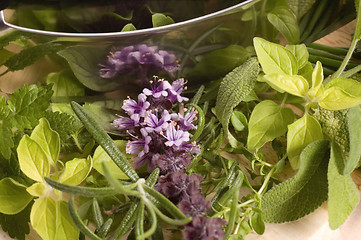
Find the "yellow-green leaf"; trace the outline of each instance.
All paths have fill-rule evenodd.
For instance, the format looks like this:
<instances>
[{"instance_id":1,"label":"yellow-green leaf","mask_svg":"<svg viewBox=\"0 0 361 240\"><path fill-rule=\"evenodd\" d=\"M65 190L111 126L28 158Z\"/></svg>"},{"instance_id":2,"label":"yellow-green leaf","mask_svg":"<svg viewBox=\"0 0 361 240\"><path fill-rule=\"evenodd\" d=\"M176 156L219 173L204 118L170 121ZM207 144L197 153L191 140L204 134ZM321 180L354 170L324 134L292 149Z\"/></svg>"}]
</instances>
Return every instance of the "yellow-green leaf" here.
<instances>
[{"instance_id":1,"label":"yellow-green leaf","mask_svg":"<svg viewBox=\"0 0 361 240\"><path fill-rule=\"evenodd\" d=\"M45 193L45 184L43 183L36 182L38 183L35 183L26 189L26 191L32 195L32 196L39 197L45 195L46 191Z\"/></svg>"},{"instance_id":2,"label":"yellow-green leaf","mask_svg":"<svg viewBox=\"0 0 361 240\"><path fill-rule=\"evenodd\" d=\"M118 179L128 179L128 178L111 159L107 153L105 152L101 146L98 146L94 153L93 158L93 166L97 171L103 175L104 175L104 172L102 166L103 161L107 168L111 173L111 175ZM125 153L126 143L126 141L119 140L115 140L117 141L114 141L117 147L124 153ZM130 161L133 156L134 155L125 154L125 155L128 159Z\"/></svg>"},{"instance_id":3,"label":"yellow-green leaf","mask_svg":"<svg viewBox=\"0 0 361 240\"><path fill-rule=\"evenodd\" d=\"M28 135L24 135L19 144L17 150L20 168L23 173L28 177L36 181L40 182L44 182L44 177L49 175L50 171L50 166L47 155L44 151L42 147L35 141L31 139Z\"/></svg>"},{"instance_id":4,"label":"yellow-green leaf","mask_svg":"<svg viewBox=\"0 0 361 240\"><path fill-rule=\"evenodd\" d=\"M0 181L0 212L4 214L12 215L21 212L29 203L32 199L32 196L26 191L26 187L23 185L10 178L5 178Z\"/></svg>"},{"instance_id":5,"label":"yellow-green leaf","mask_svg":"<svg viewBox=\"0 0 361 240\"><path fill-rule=\"evenodd\" d=\"M324 92L324 88L322 84L324 79L323 72L322 64L318 61L317 62L314 69L312 73L312 86L308 94L311 99L315 99L317 101L322 98Z\"/></svg>"},{"instance_id":6,"label":"yellow-green leaf","mask_svg":"<svg viewBox=\"0 0 361 240\"><path fill-rule=\"evenodd\" d=\"M39 234L42 239L53 240L71 240L78 239L79 235L79 231L72 221L67 209L67 204L63 201L56 201L50 197L44 197L36 200L31 210L30 219L31 224L34 229Z\"/></svg>"},{"instance_id":7,"label":"yellow-green leaf","mask_svg":"<svg viewBox=\"0 0 361 240\"><path fill-rule=\"evenodd\" d=\"M92 159L90 156L86 159L80 159L76 158L70 161L66 162L64 171L60 178L60 182L63 183L71 185L77 185L81 183L81 182L85 180L92 168Z\"/></svg>"},{"instance_id":8,"label":"yellow-green leaf","mask_svg":"<svg viewBox=\"0 0 361 240\"><path fill-rule=\"evenodd\" d=\"M293 95L301 97L304 97L307 93L309 89L309 85L307 80L303 77L299 75L286 75L275 73L271 74L268 74L264 76L267 82L268 83L269 83L271 87L276 86L276 88L283 90L281 91L287 92Z\"/></svg>"},{"instance_id":9,"label":"yellow-green leaf","mask_svg":"<svg viewBox=\"0 0 361 240\"><path fill-rule=\"evenodd\" d=\"M322 129L318 121L313 117L306 113L304 116L288 126L287 141L287 153L292 169L298 169L300 165L299 161L301 153L306 146L315 141L323 139Z\"/></svg>"},{"instance_id":10,"label":"yellow-green leaf","mask_svg":"<svg viewBox=\"0 0 361 240\"><path fill-rule=\"evenodd\" d=\"M48 162L52 164L53 165L55 165L59 155L60 149L60 139L59 134L51 129L49 122L44 118L39 119L39 123L34 129L30 137L30 138L38 143L42 148L46 154L48 158Z\"/></svg>"},{"instance_id":11,"label":"yellow-green leaf","mask_svg":"<svg viewBox=\"0 0 361 240\"><path fill-rule=\"evenodd\" d=\"M299 44L295 45L286 45L285 48L291 51L295 57L297 61L299 69L302 69L308 62L309 54L307 48L305 44Z\"/></svg>"},{"instance_id":12,"label":"yellow-green leaf","mask_svg":"<svg viewBox=\"0 0 361 240\"><path fill-rule=\"evenodd\" d=\"M334 78L324 87L326 88L337 87L341 89L348 94L355 97L361 97L361 83L357 81L352 79L342 78Z\"/></svg>"},{"instance_id":13,"label":"yellow-green leaf","mask_svg":"<svg viewBox=\"0 0 361 240\"><path fill-rule=\"evenodd\" d=\"M325 90L323 96L322 100L319 102L319 106L328 110L340 110L350 108L355 106L361 104L361 95L360 97L356 97L349 94L345 92L345 91L338 87L332 87Z\"/></svg>"}]
</instances>

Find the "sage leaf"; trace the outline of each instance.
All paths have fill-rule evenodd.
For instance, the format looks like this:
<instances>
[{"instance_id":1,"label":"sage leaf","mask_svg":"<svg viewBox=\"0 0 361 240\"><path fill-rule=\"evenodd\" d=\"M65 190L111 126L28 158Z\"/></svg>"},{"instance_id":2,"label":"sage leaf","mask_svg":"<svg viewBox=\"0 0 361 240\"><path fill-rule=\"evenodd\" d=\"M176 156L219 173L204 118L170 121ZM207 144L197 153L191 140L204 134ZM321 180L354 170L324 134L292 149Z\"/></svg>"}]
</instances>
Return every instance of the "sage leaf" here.
<instances>
[{"instance_id":1,"label":"sage leaf","mask_svg":"<svg viewBox=\"0 0 361 240\"><path fill-rule=\"evenodd\" d=\"M303 77L299 75L285 75L277 73L272 73L274 74L268 74L263 77L265 78L267 83L272 87L281 92L287 92L293 95L301 97L305 97L308 92L309 88L309 85L307 80Z\"/></svg>"},{"instance_id":2,"label":"sage leaf","mask_svg":"<svg viewBox=\"0 0 361 240\"><path fill-rule=\"evenodd\" d=\"M31 210L30 218L31 224L34 229L39 234L42 239L55 240L69 240L78 239L79 235L79 231L73 222L70 216L68 211L66 202L60 200L56 201L51 197L44 197L36 200Z\"/></svg>"},{"instance_id":3,"label":"sage leaf","mask_svg":"<svg viewBox=\"0 0 361 240\"><path fill-rule=\"evenodd\" d=\"M33 140L27 135L24 135L20 141L17 150L20 168L23 173L28 177L38 182L44 182L44 177L49 175L50 171L50 165L47 154L44 151L40 144Z\"/></svg>"},{"instance_id":4,"label":"sage leaf","mask_svg":"<svg viewBox=\"0 0 361 240\"><path fill-rule=\"evenodd\" d=\"M297 74L299 68L298 63L294 55L289 50L282 46L278 44L272 43L268 41L261 38L255 37L253 40L256 53L259 61L262 67L263 72L266 74L277 73L287 75L293 75Z\"/></svg>"},{"instance_id":5,"label":"sage leaf","mask_svg":"<svg viewBox=\"0 0 361 240\"><path fill-rule=\"evenodd\" d=\"M11 178L3 178L0 182L0 212L4 214L8 214L11 215L16 214L22 211L29 203L32 199L32 196L26 191L26 187L23 185L17 182Z\"/></svg>"},{"instance_id":6,"label":"sage leaf","mask_svg":"<svg viewBox=\"0 0 361 240\"><path fill-rule=\"evenodd\" d=\"M309 54L307 48L305 44L299 44L297 45L286 45L285 48L289 50L295 57L297 61L298 65L298 68L301 69L308 63Z\"/></svg>"},{"instance_id":7,"label":"sage leaf","mask_svg":"<svg viewBox=\"0 0 361 240\"><path fill-rule=\"evenodd\" d=\"M310 213L320 206L323 202L327 200L327 161L329 158L328 141L324 140L320 140L312 143L305 148L301 154L300 161L300 166L299 170L295 176L274 187L264 195L261 201L261 208L263 219L267 222L281 223L298 219Z\"/></svg>"},{"instance_id":8,"label":"sage leaf","mask_svg":"<svg viewBox=\"0 0 361 240\"><path fill-rule=\"evenodd\" d=\"M338 87L332 87L325 90L322 98L320 102L319 101L319 106L328 110L340 110L350 108L355 106L361 104L361 96L357 97L353 96L346 92L342 89Z\"/></svg>"},{"instance_id":9,"label":"sage leaf","mask_svg":"<svg viewBox=\"0 0 361 240\"><path fill-rule=\"evenodd\" d=\"M76 158L65 163L65 169L61 176L59 180L62 183L72 185L77 185L84 181L90 172L92 168L92 159L90 156L86 159L84 158L78 159L80 158Z\"/></svg>"},{"instance_id":10,"label":"sage leaf","mask_svg":"<svg viewBox=\"0 0 361 240\"><path fill-rule=\"evenodd\" d=\"M160 13L156 13L152 15L152 19L153 27L158 27L167 25L175 23L174 22L174 20L170 17Z\"/></svg>"},{"instance_id":11,"label":"sage leaf","mask_svg":"<svg viewBox=\"0 0 361 240\"><path fill-rule=\"evenodd\" d=\"M54 166L55 166L57 160L60 152L60 138L58 133L52 130L49 124L49 122L44 118L39 119L39 123L34 129L30 137L30 138L38 143L42 148L47 156L48 160L47 161Z\"/></svg>"},{"instance_id":12,"label":"sage leaf","mask_svg":"<svg viewBox=\"0 0 361 240\"><path fill-rule=\"evenodd\" d=\"M339 173L338 162L339 161L343 163L343 154L340 148L337 144L333 143L331 149L331 156L328 169L328 182L329 186L328 199L328 208L329 224L331 229L336 229L344 223L344 222L358 203L360 199L358 190L355 185L350 175L343 175Z\"/></svg>"},{"instance_id":13,"label":"sage leaf","mask_svg":"<svg viewBox=\"0 0 361 240\"><path fill-rule=\"evenodd\" d=\"M273 139L282 135L287 131L287 126L294 121L294 113L289 108L284 108L269 100L266 100L259 103L254 109L251 115L248 128L249 132L247 143L249 149L258 149L262 147L266 142L273 140Z\"/></svg>"},{"instance_id":14,"label":"sage leaf","mask_svg":"<svg viewBox=\"0 0 361 240\"><path fill-rule=\"evenodd\" d=\"M271 12L267 14L267 18L272 25L284 36L289 43L294 44L299 42L300 38L300 32L297 21L296 15L289 8L285 7L276 7L276 8L271 11Z\"/></svg>"},{"instance_id":15,"label":"sage leaf","mask_svg":"<svg viewBox=\"0 0 361 240\"><path fill-rule=\"evenodd\" d=\"M106 50L98 48L89 46L71 46L57 53L61 56L68 62L70 67L74 74L81 83L85 86L93 90L103 92L113 90L120 87L122 85L119 82L101 78L99 73L100 69L101 59L106 60Z\"/></svg>"},{"instance_id":16,"label":"sage leaf","mask_svg":"<svg viewBox=\"0 0 361 240\"><path fill-rule=\"evenodd\" d=\"M359 105L348 110L347 117L347 123L349 135L350 147L349 155L344 167L343 173L344 175L349 174L356 168L360 160L361 154L361 120L360 122L361 116L361 109Z\"/></svg>"},{"instance_id":17,"label":"sage leaf","mask_svg":"<svg viewBox=\"0 0 361 240\"><path fill-rule=\"evenodd\" d=\"M227 132L228 140L231 135L228 130L229 121L234 107L236 107L253 89L255 85L259 71L259 66L256 58L251 58L228 74L225 77L222 81L218 93L215 110L217 117L220 121L223 127Z\"/></svg>"},{"instance_id":18,"label":"sage leaf","mask_svg":"<svg viewBox=\"0 0 361 240\"><path fill-rule=\"evenodd\" d=\"M315 141L323 139L323 134L321 126L319 122L315 118L308 114L305 114L304 116L288 126L287 141L287 152L288 158L293 169L298 169L300 165L299 159L302 151L306 146Z\"/></svg>"}]
</instances>

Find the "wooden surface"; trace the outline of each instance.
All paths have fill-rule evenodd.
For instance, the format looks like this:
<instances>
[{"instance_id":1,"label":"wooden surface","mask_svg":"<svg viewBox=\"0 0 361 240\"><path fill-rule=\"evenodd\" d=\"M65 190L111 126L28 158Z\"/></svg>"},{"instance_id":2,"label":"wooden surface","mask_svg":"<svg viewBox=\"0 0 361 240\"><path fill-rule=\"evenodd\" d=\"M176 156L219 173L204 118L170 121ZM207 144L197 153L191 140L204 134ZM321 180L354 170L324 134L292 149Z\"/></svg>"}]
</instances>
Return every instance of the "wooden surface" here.
<instances>
[{"instance_id":1,"label":"wooden surface","mask_svg":"<svg viewBox=\"0 0 361 240\"><path fill-rule=\"evenodd\" d=\"M325 203L313 213L297 221L281 224L266 224L266 231L262 236L252 233L247 236L245 240L352 240L361 239L361 204L358 205L344 225L334 231L329 228L328 224L327 203ZM33 68L29 68L15 74L8 74L0 78L0 89L6 93L10 93L19 88L20 88L23 82L34 83L40 80L41 81L47 73L52 71L53 69L41 70L42 63L38 62ZM318 41L318 43L335 46L344 47L348 47L352 38L351 35L355 26L355 22L351 22L350 24ZM353 174L354 180L360 190L361 190L361 172L356 170ZM32 233L25 239L30 240L38 240L40 239L33 230ZM5 232L4 234L0 228L0 240L5 240L10 239ZM0 69L0 73L5 69Z\"/></svg>"}]
</instances>

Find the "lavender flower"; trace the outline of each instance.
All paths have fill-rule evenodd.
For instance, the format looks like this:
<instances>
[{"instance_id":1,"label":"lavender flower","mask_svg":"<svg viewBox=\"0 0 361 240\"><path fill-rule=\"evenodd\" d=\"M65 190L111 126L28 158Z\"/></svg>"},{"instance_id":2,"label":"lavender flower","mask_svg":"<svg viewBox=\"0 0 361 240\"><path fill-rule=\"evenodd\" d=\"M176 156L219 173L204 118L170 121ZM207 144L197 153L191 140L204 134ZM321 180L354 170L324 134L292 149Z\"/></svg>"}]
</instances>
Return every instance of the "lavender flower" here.
<instances>
[{"instance_id":1,"label":"lavender flower","mask_svg":"<svg viewBox=\"0 0 361 240\"><path fill-rule=\"evenodd\" d=\"M143 136L143 138L133 141L129 141L126 146L126 153L131 154L136 154L138 155L137 158L140 159L147 153L149 152L149 145L152 139L144 129L141 129L141 132Z\"/></svg>"},{"instance_id":2,"label":"lavender flower","mask_svg":"<svg viewBox=\"0 0 361 240\"><path fill-rule=\"evenodd\" d=\"M187 130L196 129L196 127L197 126L193 125L193 121L197 120L196 119L196 115L197 113L193 108L193 110L185 114L185 117L184 114L178 113L178 117L180 122L180 128L183 130Z\"/></svg>"},{"instance_id":3,"label":"lavender flower","mask_svg":"<svg viewBox=\"0 0 361 240\"><path fill-rule=\"evenodd\" d=\"M169 122L171 118L170 115L167 110L164 110L160 119L157 118L159 117L155 114L151 113L151 111L147 112L144 122L147 127L145 127L146 131L149 133L154 131L156 132L160 132L167 128Z\"/></svg>"},{"instance_id":4,"label":"lavender flower","mask_svg":"<svg viewBox=\"0 0 361 240\"><path fill-rule=\"evenodd\" d=\"M188 101L188 98L180 96L184 88L185 82L183 78L180 78L173 82L172 85L170 89L170 100L173 101L177 100L178 102L187 101Z\"/></svg>"},{"instance_id":5,"label":"lavender flower","mask_svg":"<svg viewBox=\"0 0 361 240\"><path fill-rule=\"evenodd\" d=\"M161 97L161 96L165 97L168 96L168 92L167 90L171 88L171 86L168 81L158 80L159 79L155 76L154 75L154 80L150 82L151 84L151 90L147 89L149 88L144 88L143 91L144 94L148 96L152 96L157 99Z\"/></svg>"},{"instance_id":6,"label":"lavender flower","mask_svg":"<svg viewBox=\"0 0 361 240\"><path fill-rule=\"evenodd\" d=\"M206 214L211 210L211 206L209 201L205 200L204 196L199 192L193 191L197 193L190 196L189 199L184 199L177 204L178 208L187 216L195 217L197 216L201 216Z\"/></svg>"},{"instance_id":7,"label":"lavender flower","mask_svg":"<svg viewBox=\"0 0 361 240\"><path fill-rule=\"evenodd\" d=\"M193 218L192 222L186 226L183 235L185 240L216 240L223 239L224 233L224 231L220 228L227 223L227 222L222 219L218 218L214 218L208 219L204 216L199 216L194 218Z\"/></svg>"},{"instance_id":8,"label":"lavender flower","mask_svg":"<svg viewBox=\"0 0 361 240\"><path fill-rule=\"evenodd\" d=\"M182 146L183 143L189 141L189 132L188 132L181 130L176 130L176 126L175 128L174 124L169 124L166 130L166 134L165 138L168 140L165 143L165 145L170 147L175 146L177 149Z\"/></svg>"},{"instance_id":9,"label":"lavender flower","mask_svg":"<svg viewBox=\"0 0 361 240\"><path fill-rule=\"evenodd\" d=\"M149 108L150 104L148 101L146 101L147 98L145 94L139 94L138 97L138 102L135 101L135 100L128 98L128 100L124 100L123 102L123 106L122 108L127 112L129 116L132 116L134 114L139 114L139 116L144 117L145 117L147 109Z\"/></svg>"},{"instance_id":10,"label":"lavender flower","mask_svg":"<svg viewBox=\"0 0 361 240\"><path fill-rule=\"evenodd\" d=\"M141 45L128 46L121 49L112 51L108 56L107 62L105 65L101 65L100 74L101 78L111 78L115 77L118 73L124 73L128 74L137 73L141 79L146 80L147 78L147 74L149 70L160 71L164 71L170 73L177 71L179 68L178 62L175 55L163 50L158 50L158 46L149 46L145 44L139 44Z\"/></svg>"},{"instance_id":11,"label":"lavender flower","mask_svg":"<svg viewBox=\"0 0 361 240\"><path fill-rule=\"evenodd\" d=\"M190 164L191 160L191 155L182 151L175 152L173 151L167 151L163 154L161 154L157 153L152 156L151 167L152 170L156 168L160 168L161 174L171 173L176 172L182 170Z\"/></svg>"}]
</instances>

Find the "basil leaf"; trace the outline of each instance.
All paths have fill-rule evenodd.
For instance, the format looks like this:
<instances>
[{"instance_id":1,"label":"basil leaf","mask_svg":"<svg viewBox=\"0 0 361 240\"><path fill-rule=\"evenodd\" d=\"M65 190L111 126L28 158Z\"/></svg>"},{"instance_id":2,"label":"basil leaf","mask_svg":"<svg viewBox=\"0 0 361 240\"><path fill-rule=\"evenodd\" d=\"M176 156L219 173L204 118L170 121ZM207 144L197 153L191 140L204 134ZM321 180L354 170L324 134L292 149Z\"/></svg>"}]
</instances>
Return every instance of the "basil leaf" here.
<instances>
[{"instance_id":1,"label":"basil leaf","mask_svg":"<svg viewBox=\"0 0 361 240\"><path fill-rule=\"evenodd\" d=\"M11 215L16 214L22 211L29 203L32 199L32 196L26 191L26 187L23 185L17 182L11 178L3 178L0 182L0 212L2 213Z\"/></svg>"},{"instance_id":2,"label":"basil leaf","mask_svg":"<svg viewBox=\"0 0 361 240\"><path fill-rule=\"evenodd\" d=\"M360 106L356 106L356 107L349 109L348 113L347 114L347 123L349 135L350 145L350 149L348 158L345 164L345 167L343 171L343 174L349 174L356 168L358 163L359 163L361 155L361 120L360 122L361 116L361 110Z\"/></svg>"},{"instance_id":3,"label":"basil leaf","mask_svg":"<svg viewBox=\"0 0 361 240\"><path fill-rule=\"evenodd\" d=\"M103 92L113 90L120 87L121 83L107 79L100 78L100 63L101 59L106 59L106 53L104 49L94 47L86 46L73 46L65 49L57 53L67 60L72 71L79 81L85 86L93 90Z\"/></svg>"},{"instance_id":4,"label":"basil leaf","mask_svg":"<svg viewBox=\"0 0 361 240\"><path fill-rule=\"evenodd\" d=\"M59 180L59 182L70 185L77 185L84 181L90 172L92 168L92 159L90 156L86 159L81 158L83 159L76 158L65 163L65 169L61 176Z\"/></svg>"},{"instance_id":5,"label":"basil leaf","mask_svg":"<svg viewBox=\"0 0 361 240\"><path fill-rule=\"evenodd\" d=\"M235 145L233 136L229 133L228 128L229 121L234 107L236 107L254 88L259 70L259 66L256 58L251 58L243 64L235 69L224 78L221 83L218 93L215 110L216 114L227 134L229 140L231 140L232 144Z\"/></svg>"},{"instance_id":6,"label":"basil leaf","mask_svg":"<svg viewBox=\"0 0 361 240\"><path fill-rule=\"evenodd\" d=\"M153 27L158 27L167 25L175 23L174 22L174 20L170 17L160 13L156 13L152 15L152 21Z\"/></svg>"},{"instance_id":7,"label":"basil leaf","mask_svg":"<svg viewBox=\"0 0 361 240\"><path fill-rule=\"evenodd\" d=\"M48 84L52 84L53 96L84 96L84 92L85 92L84 86L80 84L74 75L70 70L62 70L64 71L51 73L46 77L46 83Z\"/></svg>"},{"instance_id":8,"label":"basil leaf","mask_svg":"<svg viewBox=\"0 0 361 240\"><path fill-rule=\"evenodd\" d=\"M357 97L353 96L346 92L342 89L338 87L333 87L326 89L324 92L323 97L319 103L319 106L328 110L340 110L350 108L355 106L361 104L361 96Z\"/></svg>"},{"instance_id":9,"label":"basil leaf","mask_svg":"<svg viewBox=\"0 0 361 240\"><path fill-rule=\"evenodd\" d=\"M299 159L302 151L306 146L315 141L323 139L322 129L318 121L313 117L306 113L304 116L288 126L287 141L287 152L288 158L293 169L298 169L300 165Z\"/></svg>"},{"instance_id":10,"label":"basil leaf","mask_svg":"<svg viewBox=\"0 0 361 240\"><path fill-rule=\"evenodd\" d=\"M361 97L361 83L355 80L344 78L335 78L328 82L328 84L324 87L327 89L334 87L337 87L341 89L348 94L355 97Z\"/></svg>"},{"instance_id":11,"label":"basil leaf","mask_svg":"<svg viewBox=\"0 0 361 240\"><path fill-rule=\"evenodd\" d=\"M261 200L261 210L263 214L263 217L266 222L282 223L283 222L296 220L310 213L320 206L323 202L327 200L327 160L329 159L328 142L324 140L320 140L312 143L305 148L301 154L300 161L300 166L299 170L295 176L274 187L265 194Z\"/></svg>"},{"instance_id":12,"label":"basil leaf","mask_svg":"<svg viewBox=\"0 0 361 240\"><path fill-rule=\"evenodd\" d=\"M47 155L44 151L40 144L33 140L27 135L24 135L20 141L17 150L20 168L23 173L30 178L36 181L40 182L44 182L44 177L49 175L50 171L50 166Z\"/></svg>"},{"instance_id":13,"label":"basil leaf","mask_svg":"<svg viewBox=\"0 0 361 240\"><path fill-rule=\"evenodd\" d=\"M272 25L284 36L289 43L298 43L300 39L300 32L295 14L289 8L283 7L276 7L276 8L271 11L271 12L267 14L267 18Z\"/></svg>"},{"instance_id":14,"label":"basil leaf","mask_svg":"<svg viewBox=\"0 0 361 240\"><path fill-rule=\"evenodd\" d=\"M258 149L262 147L266 142L273 140L273 139L282 135L287 131L287 126L294 121L294 113L289 108L284 108L269 100L265 100L256 105L251 115L249 122L249 133L247 143L249 149Z\"/></svg>"},{"instance_id":15,"label":"basil leaf","mask_svg":"<svg viewBox=\"0 0 361 240\"><path fill-rule=\"evenodd\" d=\"M311 99L315 99L317 101L323 97L324 89L323 85L322 85L324 78L323 73L323 69L321 64L318 60L312 73L312 86L308 94Z\"/></svg>"},{"instance_id":16,"label":"basil leaf","mask_svg":"<svg viewBox=\"0 0 361 240\"><path fill-rule=\"evenodd\" d=\"M293 12L296 14L297 18L297 19L301 19L303 15L307 13L309 11L316 1L317 0L288 0L288 3Z\"/></svg>"},{"instance_id":17,"label":"basil leaf","mask_svg":"<svg viewBox=\"0 0 361 240\"><path fill-rule=\"evenodd\" d=\"M103 175L104 175L104 173L102 165L104 161L104 163L111 174L114 178L121 179L128 179L128 178L117 166L111 159L101 146L98 146L95 151L93 157L93 166L97 171ZM115 140L114 142L121 152L123 152L128 159L130 161L133 156L125 153L126 143L126 141L120 140Z\"/></svg>"},{"instance_id":18,"label":"basil leaf","mask_svg":"<svg viewBox=\"0 0 361 240\"><path fill-rule=\"evenodd\" d=\"M253 40L256 53L259 61L262 67L263 72L266 74L276 73L288 75L293 75L297 74L299 67L297 61L295 57L289 50L278 44L272 43L261 38L255 37Z\"/></svg>"},{"instance_id":19,"label":"basil leaf","mask_svg":"<svg viewBox=\"0 0 361 240\"><path fill-rule=\"evenodd\" d=\"M299 68L298 75L299 75L303 76L308 82L310 87L311 85L312 87L312 81L313 67L311 63L309 62L307 62L305 66L300 69Z\"/></svg>"},{"instance_id":20,"label":"basil leaf","mask_svg":"<svg viewBox=\"0 0 361 240\"><path fill-rule=\"evenodd\" d=\"M60 152L60 141L59 134L51 129L49 122L44 118L39 119L39 123L34 129L30 137L30 138L38 143L42 148L47 156L47 161L54 166L55 166L57 160Z\"/></svg>"},{"instance_id":21,"label":"basil leaf","mask_svg":"<svg viewBox=\"0 0 361 240\"><path fill-rule=\"evenodd\" d=\"M331 149L331 156L328 169L328 181L329 185L328 202L328 208L329 224L331 229L336 229L341 226L359 202L360 199L358 190L355 185L350 175L343 175L339 173L338 161L344 162L344 155L340 148L337 144L333 143Z\"/></svg>"},{"instance_id":22,"label":"basil leaf","mask_svg":"<svg viewBox=\"0 0 361 240\"><path fill-rule=\"evenodd\" d=\"M34 229L39 234L42 239L54 240L58 239L69 240L78 239L79 235L79 231L73 222L69 214L66 202L64 201L56 201L51 197L44 197L36 200L31 210L30 218L31 224Z\"/></svg>"},{"instance_id":23,"label":"basil leaf","mask_svg":"<svg viewBox=\"0 0 361 240\"><path fill-rule=\"evenodd\" d=\"M269 85L277 90L280 89L282 93L283 92L287 92L293 95L301 97L305 97L308 92L309 88L309 85L307 80L303 77L299 75L284 75L276 73L272 73L274 74L268 74L264 76L264 77Z\"/></svg>"},{"instance_id":24,"label":"basil leaf","mask_svg":"<svg viewBox=\"0 0 361 240\"><path fill-rule=\"evenodd\" d=\"M308 63L309 54L307 48L305 44L299 44L297 45L286 45L285 48L289 50L295 57L297 61L298 65L298 68L301 69Z\"/></svg>"}]
</instances>

